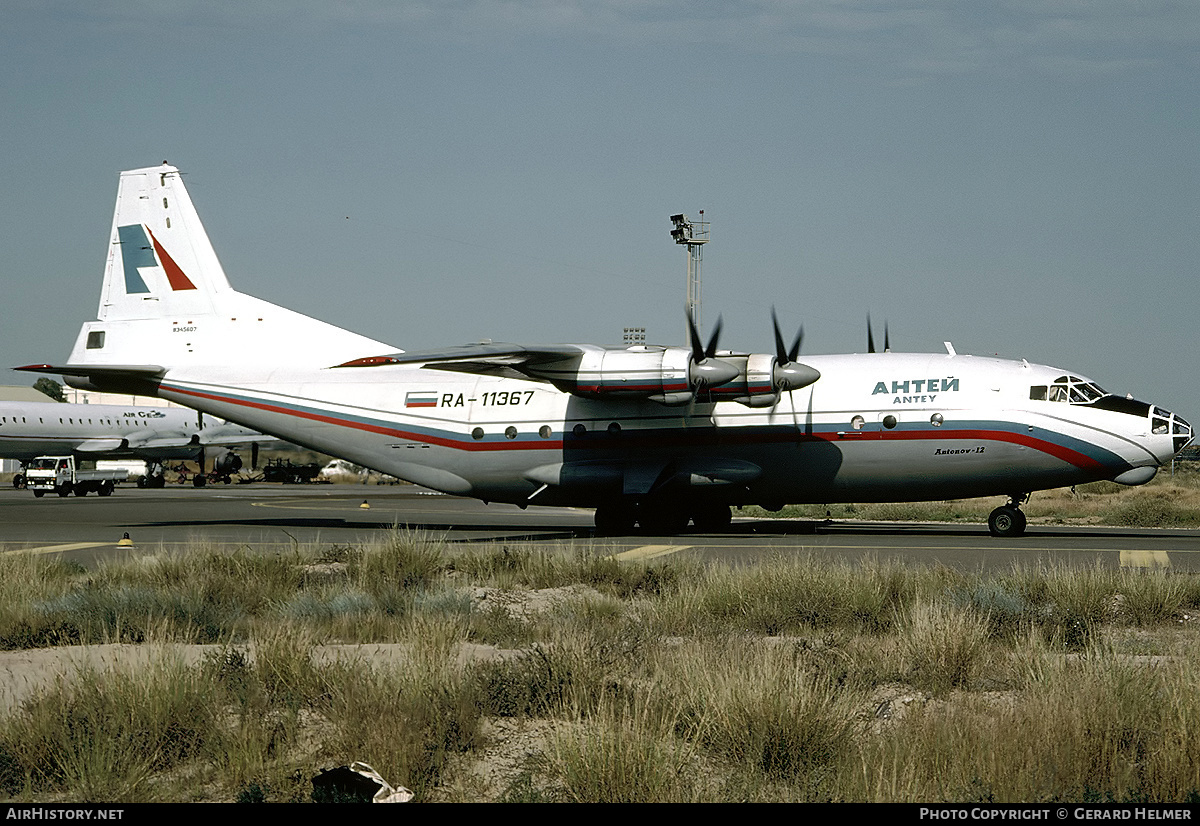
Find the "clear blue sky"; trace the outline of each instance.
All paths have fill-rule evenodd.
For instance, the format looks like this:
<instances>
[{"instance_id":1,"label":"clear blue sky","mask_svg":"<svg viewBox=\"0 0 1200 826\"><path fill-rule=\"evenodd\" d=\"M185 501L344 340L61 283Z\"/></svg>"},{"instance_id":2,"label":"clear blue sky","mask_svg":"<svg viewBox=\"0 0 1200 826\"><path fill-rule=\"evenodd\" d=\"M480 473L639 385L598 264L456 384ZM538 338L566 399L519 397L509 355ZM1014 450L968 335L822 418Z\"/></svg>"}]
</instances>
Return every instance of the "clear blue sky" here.
<instances>
[{"instance_id":1,"label":"clear blue sky","mask_svg":"<svg viewBox=\"0 0 1200 826\"><path fill-rule=\"evenodd\" d=\"M0 7L0 131L4 236L1 365L65 359L80 323L95 313L119 170L168 162L179 166L234 287L407 349L478 341L618 343L623 325L645 325L653 342L681 343L686 255L669 237L669 214L705 210L713 235L704 253L704 326L724 314L724 346L769 351L772 304L787 327L806 324L806 352L863 351L866 313L890 326L893 349L997 354L1057 365L1200 420L1196 351L1200 304L1200 4L1192 0L892 0L718 0L539 0L216 2L6 0ZM33 381L12 372L2 383Z\"/></svg>"}]
</instances>

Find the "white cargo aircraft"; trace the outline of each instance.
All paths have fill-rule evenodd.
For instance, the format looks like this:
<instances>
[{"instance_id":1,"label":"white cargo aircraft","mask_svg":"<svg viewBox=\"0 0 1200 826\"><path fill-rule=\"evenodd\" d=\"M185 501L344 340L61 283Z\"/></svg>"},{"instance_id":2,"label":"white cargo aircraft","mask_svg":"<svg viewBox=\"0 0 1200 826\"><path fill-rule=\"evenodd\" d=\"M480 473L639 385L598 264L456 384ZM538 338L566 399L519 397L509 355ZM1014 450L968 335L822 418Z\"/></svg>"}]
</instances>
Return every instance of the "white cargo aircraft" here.
<instances>
[{"instance_id":1,"label":"white cargo aircraft","mask_svg":"<svg viewBox=\"0 0 1200 826\"><path fill-rule=\"evenodd\" d=\"M209 419L191 409L154 406L12 402L0 402L0 458L15 459L24 464L37 457L73 455L81 459L137 459L156 467L165 460L181 459L203 460L205 448L230 447L276 440L235 424ZM160 486L162 474L148 473L148 484ZM13 484L21 485L22 475L17 473Z\"/></svg>"},{"instance_id":2,"label":"white cargo aircraft","mask_svg":"<svg viewBox=\"0 0 1200 826\"><path fill-rule=\"evenodd\" d=\"M405 352L231 289L175 166L122 172L97 320L84 323L67 364L19 368L61 374L73 386L157 395L439 491L507 504L593 506L600 532L677 533L691 522L701 530L723 529L736 505L931 500L1001 494L1011 497L988 520L993 535L1019 535L1026 525L1019 506L1034 491L1100 480L1144 484L1193 437L1187 421L1151 404L1112 395L1073 371L1027 363L946 353L799 356L800 337L787 349L776 325L773 355L717 351L716 334L705 347L693 328L689 346L609 349L588 345L521 346L484 343L437 351Z\"/></svg>"}]
</instances>

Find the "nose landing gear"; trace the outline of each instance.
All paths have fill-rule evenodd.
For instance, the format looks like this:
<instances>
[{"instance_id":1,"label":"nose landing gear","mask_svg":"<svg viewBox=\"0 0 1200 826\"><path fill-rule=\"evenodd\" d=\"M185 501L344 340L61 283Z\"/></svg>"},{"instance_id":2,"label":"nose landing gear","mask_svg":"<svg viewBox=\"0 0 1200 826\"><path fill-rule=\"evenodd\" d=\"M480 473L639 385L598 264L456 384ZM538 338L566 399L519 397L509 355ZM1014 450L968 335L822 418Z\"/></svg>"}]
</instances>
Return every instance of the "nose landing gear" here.
<instances>
[{"instance_id":1,"label":"nose landing gear","mask_svg":"<svg viewBox=\"0 0 1200 826\"><path fill-rule=\"evenodd\" d=\"M991 535L998 537L1015 537L1023 535L1026 528L1027 520L1025 515L1018 506L1028 500L1029 494L1012 494L1008 503L993 510L988 519L988 525Z\"/></svg>"}]
</instances>

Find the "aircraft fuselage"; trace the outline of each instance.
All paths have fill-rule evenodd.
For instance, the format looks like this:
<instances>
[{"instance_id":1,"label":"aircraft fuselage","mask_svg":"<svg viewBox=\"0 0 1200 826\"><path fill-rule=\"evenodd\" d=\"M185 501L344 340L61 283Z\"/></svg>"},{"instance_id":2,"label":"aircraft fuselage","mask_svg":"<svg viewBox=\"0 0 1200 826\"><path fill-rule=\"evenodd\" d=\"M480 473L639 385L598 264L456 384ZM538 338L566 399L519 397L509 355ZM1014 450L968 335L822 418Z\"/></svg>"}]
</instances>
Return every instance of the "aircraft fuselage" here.
<instances>
[{"instance_id":1,"label":"aircraft fuselage","mask_svg":"<svg viewBox=\"0 0 1200 826\"><path fill-rule=\"evenodd\" d=\"M1123 400L1120 411L1086 403L1031 398L1033 388L1051 386L1068 371L1026 363L959 355L882 353L807 357L804 361L822 373L820 382L783 395L775 407L754 409L726 401L670 407L643 400L589 399L563 392L544 382L403 366L281 371L231 384L220 379L221 370L189 369L185 378L170 375L158 388L161 396L444 492L509 503L593 506L612 498L684 494L729 504L923 500L1027 492L1123 476L1146 482L1172 456L1185 423L1152 406ZM1165 432L1155 433L1154 410L1161 414Z\"/></svg>"}]
</instances>

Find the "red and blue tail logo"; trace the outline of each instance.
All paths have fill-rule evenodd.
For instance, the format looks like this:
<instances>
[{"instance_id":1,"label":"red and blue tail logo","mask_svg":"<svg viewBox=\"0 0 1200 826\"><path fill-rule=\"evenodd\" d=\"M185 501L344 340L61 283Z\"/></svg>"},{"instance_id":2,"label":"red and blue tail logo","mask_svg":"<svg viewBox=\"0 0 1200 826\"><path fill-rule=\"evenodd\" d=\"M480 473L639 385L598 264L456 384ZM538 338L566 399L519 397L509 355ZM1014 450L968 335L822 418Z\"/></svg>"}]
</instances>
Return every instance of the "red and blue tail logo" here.
<instances>
[{"instance_id":1,"label":"red and blue tail logo","mask_svg":"<svg viewBox=\"0 0 1200 826\"><path fill-rule=\"evenodd\" d=\"M151 293L139 270L142 267L162 267L172 290L196 290L196 287L171 257L149 229L141 224L118 226L118 232L122 255L126 294Z\"/></svg>"}]
</instances>

